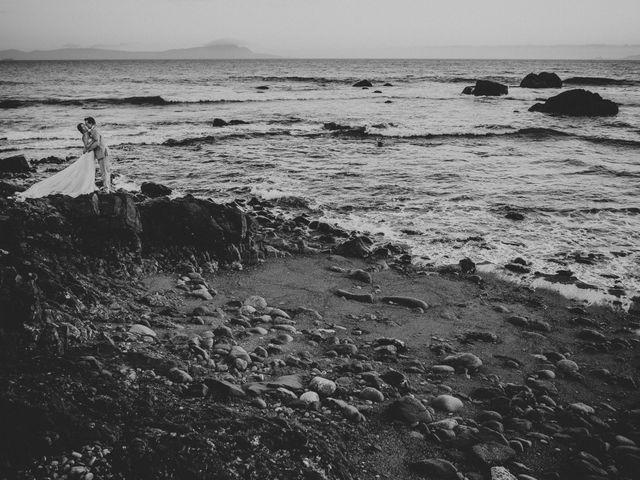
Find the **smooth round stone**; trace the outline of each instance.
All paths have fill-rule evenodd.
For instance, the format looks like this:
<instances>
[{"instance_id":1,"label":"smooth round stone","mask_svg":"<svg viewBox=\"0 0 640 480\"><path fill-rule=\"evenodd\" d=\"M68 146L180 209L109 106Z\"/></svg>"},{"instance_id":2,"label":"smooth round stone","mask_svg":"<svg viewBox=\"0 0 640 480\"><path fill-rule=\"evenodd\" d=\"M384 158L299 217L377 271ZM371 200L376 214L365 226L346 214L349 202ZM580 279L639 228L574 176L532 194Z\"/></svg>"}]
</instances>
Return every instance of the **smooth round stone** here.
<instances>
[{"instance_id":1,"label":"smooth round stone","mask_svg":"<svg viewBox=\"0 0 640 480\"><path fill-rule=\"evenodd\" d=\"M579 368L578 364L571 360L566 359L562 359L556 363L556 367L562 372L568 374L578 372Z\"/></svg>"},{"instance_id":2,"label":"smooth round stone","mask_svg":"<svg viewBox=\"0 0 640 480\"><path fill-rule=\"evenodd\" d=\"M463 406L463 402L456 397L449 395L441 395L432 400L431 404L433 408L443 411L448 412L454 412L460 410Z\"/></svg>"},{"instance_id":3,"label":"smooth round stone","mask_svg":"<svg viewBox=\"0 0 640 480\"><path fill-rule=\"evenodd\" d=\"M318 402L320 402L320 398L318 394L317 393L312 391L309 391L304 393L300 396L300 400L307 404L312 404Z\"/></svg>"},{"instance_id":4,"label":"smooth round stone","mask_svg":"<svg viewBox=\"0 0 640 480\"><path fill-rule=\"evenodd\" d=\"M292 336L282 333L284 334L281 334L276 337L277 343L281 344L282 345L290 343L294 340Z\"/></svg>"},{"instance_id":5,"label":"smooth round stone","mask_svg":"<svg viewBox=\"0 0 640 480\"><path fill-rule=\"evenodd\" d=\"M462 354L447 356L442 362L457 368L461 368L474 369L479 368L482 364L482 360L474 354L470 353L460 353Z\"/></svg>"},{"instance_id":6,"label":"smooth round stone","mask_svg":"<svg viewBox=\"0 0 640 480\"><path fill-rule=\"evenodd\" d=\"M186 372L177 368L173 368L168 372L167 376L170 380L176 383L185 383L192 382L193 378Z\"/></svg>"},{"instance_id":7,"label":"smooth round stone","mask_svg":"<svg viewBox=\"0 0 640 480\"><path fill-rule=\"evenodd\" d=\"M626 437L621 435L618 435L615 437L615 441L617 445L636 446L636 443L632 440Z\"/></svg>"},{"instance_id":8,"label":"smooth round stone","mask_svg":"<svg viewBox=\"0 0 640 480\"><path fill-rule=\"evenodd\" d=\"M581 402L577 402L569 405L569 408L574 411L587 415L590 415L595 413L595 409L592 407Z\"/></svg>"},{"instance_id":9,"label":"smooth round stone","mask_svg":"<svg viewBox=\"0 0 640 480\"><path fill-rule=\"evenodd\" d=\"M150 328L144 325L140 324L135 324L130 327L129 332L135 334L143 336L147 336L151 337L156 338L157 336L156 332Z\"/></svg>"},{"instance_id":10,"label":"smooth round stone","mask_svg":"<svg viewBox=\"0 0 640 480\"><path fill-rule=\"evenodd\" d=\"M255 334L263 336L268 334L268 332L265 328L259 327L255 327L248 330L249 333Z\"/></svg>"},{"instance_id":11,"label":"smooth round stone","mask_svg":"<svg viewBox=\"0 0 640 480\"><path fill-rule=\"evenodd\" d=\"M361 391L359 395L361 399L368 400L374 402L380 402L384 401L384 396L382 392L375 388L371 387L366 387Z\"/></svg>"},{"instance_id":12,"label":"smooth round stone","mask_svg":"<svg viewBox=\"0 0 640 480\"><path fill-rule=\"evenodd\" d=\"M546 379L555 379L556 377L555 373L551 370L540 370L536 372L539 378Z\"/></svg>"},{"instance_id":13,"label":"smooth round stone","mask_svg":"<svg viewBox=\"0 0 640 480\"><path fill-rule=\"evenodd\" d=\"M257 310L265 310L267 307L267 302L263 297L259 296L250 296L243 302L244 306L249 306L254 308Z\"/></svg>"},{"instance_id":14,"label":"smooth round stone","mask_svg":"<svg viewBox=\"0 0 640 480\"><path fill-rule=\"evenodd\" d=\"M247 305L245 305L240 308L239 313L242 315L248 316L252 315L256 313L256 309L254 307Z\"/></svg>"},{"instance_id":15,"label":"smooth round stone","mask_svg":"<svg viewBox=\"0 0 640 480\"><path fill-rule=\"evenodd\" d=\"M455 373L455 368L449 365L435 365L431 367L431 371L434 373L439 374L451 374Z\"/></svg>"},{"instance_id":16,"label":"smooth round stone","mask_svg":"<svg viewBox=\"0 0 640 480\"><path fill-rule=\"evenodd\" d=\"M336 389L336 385L333 381L317 376L312 379L310 383L310 388L315 391L323 395L328 396L334 393Z\"/></svg>"},{"instance_id":17,"label":"smooth round stone","mask_svg":"<svg viewBox=\"0 0 640 480\"><path fill-rule=\"evenodd\" d=\"M248 362L251 362L249 355L243 347L239 346L232 346L229 355L234 358L240 358Z\"/></svg>"}]
</instances>

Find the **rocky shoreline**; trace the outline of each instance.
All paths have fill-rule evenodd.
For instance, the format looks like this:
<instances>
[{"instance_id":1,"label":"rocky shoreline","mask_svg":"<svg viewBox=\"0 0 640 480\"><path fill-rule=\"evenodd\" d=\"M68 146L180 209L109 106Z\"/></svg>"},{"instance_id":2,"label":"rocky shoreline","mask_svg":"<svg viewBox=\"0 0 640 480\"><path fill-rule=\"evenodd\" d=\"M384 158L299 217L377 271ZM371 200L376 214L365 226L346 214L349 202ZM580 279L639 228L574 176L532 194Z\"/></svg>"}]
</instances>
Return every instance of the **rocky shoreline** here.
<instances>
[{"instance_id":1,"label":"rocky shoreline","mask_svg":"<svg viewBox=\"0 0 640 480\"><path fill-rule=\"evenodd\" d=\"M376 245L363 233L346 231L303 215L291 219L276 213L272 204L255 199L222 205L196 198L149 197L122 193L19 201L0 199L0 291L2 372L0 478L130 479L135 478L250 478L351 479L387 478L496 479L632 479L640 463L640 396L637 389L640 318L631 313L578 304L551 292L531 290L478 272L470 259L440 270L414 268L409 253L394 245Z\"/></svg>"}]
</instances>

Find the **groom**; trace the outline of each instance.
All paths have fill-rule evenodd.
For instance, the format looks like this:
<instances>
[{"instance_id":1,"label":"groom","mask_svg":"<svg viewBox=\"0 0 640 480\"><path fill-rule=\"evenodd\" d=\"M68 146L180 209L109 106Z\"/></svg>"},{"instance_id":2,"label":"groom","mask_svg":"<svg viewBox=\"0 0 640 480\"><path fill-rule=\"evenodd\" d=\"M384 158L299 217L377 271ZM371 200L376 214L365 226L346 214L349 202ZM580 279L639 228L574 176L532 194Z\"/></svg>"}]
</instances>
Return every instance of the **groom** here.
<instances>
[{"instance_id":1,"label":"groom","mask_svg":"<svg viewBox=\"0 0 640 480\"><path fill-rule=\"evenodd\" d=\"M107 192L111 192L111 163L108 149L96 125L96 120L92 117L86 117L84 122L89 131L91 143L85 148L84 152L94 151L95 157L99 164L103 180L103 187Z\"/></svg>"}]
</instances>

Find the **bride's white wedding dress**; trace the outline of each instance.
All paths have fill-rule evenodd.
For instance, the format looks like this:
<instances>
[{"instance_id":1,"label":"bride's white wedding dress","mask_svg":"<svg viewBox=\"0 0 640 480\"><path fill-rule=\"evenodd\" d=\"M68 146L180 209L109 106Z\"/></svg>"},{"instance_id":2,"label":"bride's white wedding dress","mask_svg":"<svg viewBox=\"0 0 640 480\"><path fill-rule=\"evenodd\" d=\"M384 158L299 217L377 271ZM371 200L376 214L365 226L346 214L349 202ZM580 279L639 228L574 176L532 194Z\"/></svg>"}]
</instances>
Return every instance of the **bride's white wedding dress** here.
<instances>
[{"instance_id":1,"label":"bride's white wedding dress","mask_svg":"<svg viewBox=\"0 0 640 480\"><path fill-rule=\"evenodd\" d=\"M66 195L74 197L84 194L90 193L96 190L95 181L95 156L93 150L84 154L73 163L64 169L45 179L33 185L27 190L16 195L18 199L33 198L37 198L51 195L60 194Z\"/></svg>"}]
</instances>

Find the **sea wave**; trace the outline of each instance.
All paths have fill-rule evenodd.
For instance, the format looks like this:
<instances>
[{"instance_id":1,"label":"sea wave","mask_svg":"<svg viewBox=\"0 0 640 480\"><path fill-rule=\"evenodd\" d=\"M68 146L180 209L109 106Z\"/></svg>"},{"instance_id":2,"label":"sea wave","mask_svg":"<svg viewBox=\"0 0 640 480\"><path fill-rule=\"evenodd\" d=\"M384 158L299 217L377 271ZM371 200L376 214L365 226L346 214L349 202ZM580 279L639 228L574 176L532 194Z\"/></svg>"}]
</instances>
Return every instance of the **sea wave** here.
<instances>
[{"instance_id":1,"label":"sea wave","mask_svg":"<svg viewBox=\"0 0 640 480\"><path fill-rule=\"evenodd\" d=\"M213 100L196 100L192 101L176 100L167 100L160 96L133 96L131 97L99 98L73 99L59 99L55 98L35 99L6 99L0 100L0 109L12 109L43 105L76 106L99 105L120 105L143 106L162 106L182 104L235 103L241 102L260 101L248 99L244 100L227 99Z\"/></svg>"},{"instance_id":2,"label":"sea wave","mask_svg":"<svg viewBox=\"0 0 640 480\"><path fill-rule=\"evenodd\" d=\"M640 85L640 80L624 79L615 79L603 77L572 77L564 80L563 81L564 84L574 85L597 86L629 86Z\"/></svg>"}]
</instances>

